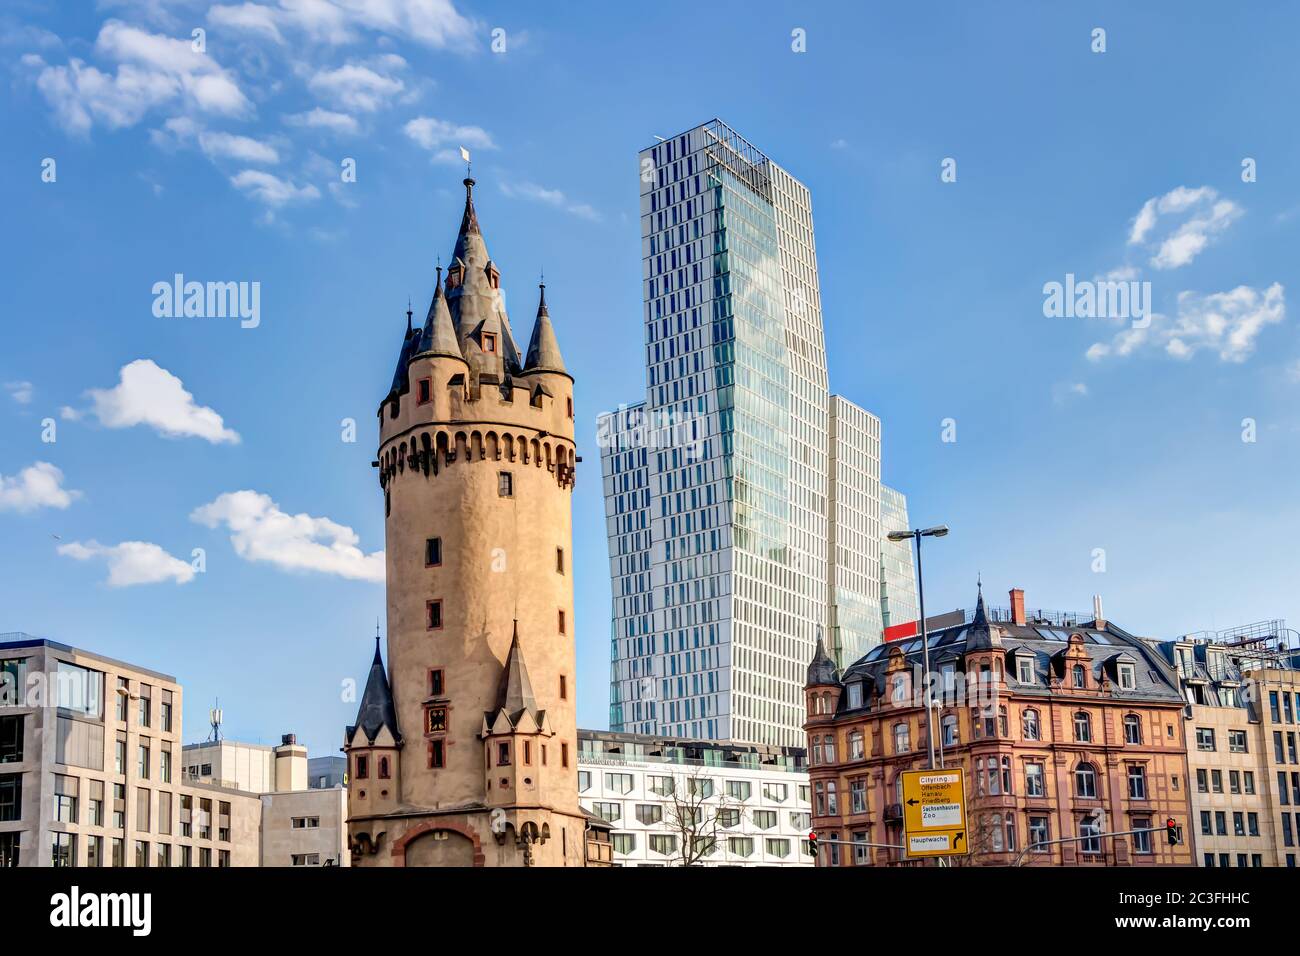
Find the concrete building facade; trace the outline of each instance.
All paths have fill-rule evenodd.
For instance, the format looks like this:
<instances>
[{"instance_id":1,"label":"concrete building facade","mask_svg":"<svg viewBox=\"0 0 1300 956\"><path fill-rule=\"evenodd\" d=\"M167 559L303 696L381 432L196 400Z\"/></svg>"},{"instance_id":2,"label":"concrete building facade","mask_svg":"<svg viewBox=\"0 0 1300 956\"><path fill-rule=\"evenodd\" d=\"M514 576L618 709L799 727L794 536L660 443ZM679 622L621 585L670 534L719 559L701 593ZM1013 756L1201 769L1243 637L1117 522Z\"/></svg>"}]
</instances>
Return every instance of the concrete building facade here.
<instances>
[{"instance_id":1,"label":"concrete building facade","mask_svg":"<svg viewBox=\"0 0 1300 956\"><path fill-rule=\"evenodd\" d=\"M181 767L182 690L176 678L54 642L12 633L0 646L0 698L0 866L257 867L261 849L261 804L256 796L224 787L185 781Z\"/></svg>"},{"instance_id":2,"label":"concrete building facade","mask_svg":"<svg viewBox=\"0 0 1300 956\"><path fill-rule=\"evenodd\" d=\"M611 732L579 730L579 795L585 809L610 824L613 864L626 867L717 866L811 866L809 783L802 749L731 745L708 741L667 739ZM695 840L702 844L695 853L683 852Z\"/></svg>"},{"instance_id":3,"label":"concrete building facade","mask_svg":"<svg viewBox=\"0 0 1300 956\"><path fill-rule=\"evenodd\" d=\"M414 327L409 311L391 388L379 406L378 479L385 507L388 668L384 664L378 641L356 723L346 729L350 846L355 866L583 866L588 820L577 801L574 626L570 503L576 474L573 379L564 368L543 287L527 352L516 346L501 289L501 271L490 256L474 203L474 181L468 178L463 216L445 277L440 267L425 323Z\"/></svg>"},{"instance_id":4,"label":"concrete building facade","mask_svg":"<svg viewBox=\"0 0 1300 956\"><path fill-rule=\"evenodd\" d=\"M1300 672L1293 666L1293 637L1278 620L1211 634L1191 635L1159 646L1176 670L1187 702L1185 716L1192 805L1192 833L1197 864L1204 867L1296 867L1300 832L1300 771L1295 742L1300 730Z\"/></svg>"}]
</instances>

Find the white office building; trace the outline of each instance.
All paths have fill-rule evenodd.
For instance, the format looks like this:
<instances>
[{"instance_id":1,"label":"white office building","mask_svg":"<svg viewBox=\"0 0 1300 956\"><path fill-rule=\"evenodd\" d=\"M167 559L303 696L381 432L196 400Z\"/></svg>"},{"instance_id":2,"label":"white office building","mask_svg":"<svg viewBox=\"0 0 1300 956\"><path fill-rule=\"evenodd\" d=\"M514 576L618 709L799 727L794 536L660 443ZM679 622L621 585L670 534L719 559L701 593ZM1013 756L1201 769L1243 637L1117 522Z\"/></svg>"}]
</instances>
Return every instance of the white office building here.
<instances>
[{"instance_id":1,"label":"white office building","mask_svg":"<svg viewBox=\"0 0 1300 956\"><path fill-rule=\"evenodd\" d=\"M807 839L811 824L808 777L802 749L735 746L706 741L675 740L609 732L579 730L579 799L584 808L612 824L613 861L616 865L657 867L690 865L711 866L812 866L814 862ZM693 854L683 855L683 843L699 840L704 844ZM698 818L692 826L682 827L683 819Z\"/></svg>"},{"instance_id":2,"label":"white office building","mask_svg":"<svg viewBox=\"0 0 1300 956\"><path fill-rule=\"evenodd\" d=\"M879 421L845 400L832 401L828 387L810 194L805 187L722 122L715 120L641 151L641 210L647 377L645 400L599 418L613 592L610 726L614 731L787 746L804 744L802 685L819 631L835 628L846 648L861 649L880 639L879 556ZM838 537L862 542L869 554L832 561L832 410L840 412L845 430L842 515L852 519Z\"/></svg>"}]
</instances>

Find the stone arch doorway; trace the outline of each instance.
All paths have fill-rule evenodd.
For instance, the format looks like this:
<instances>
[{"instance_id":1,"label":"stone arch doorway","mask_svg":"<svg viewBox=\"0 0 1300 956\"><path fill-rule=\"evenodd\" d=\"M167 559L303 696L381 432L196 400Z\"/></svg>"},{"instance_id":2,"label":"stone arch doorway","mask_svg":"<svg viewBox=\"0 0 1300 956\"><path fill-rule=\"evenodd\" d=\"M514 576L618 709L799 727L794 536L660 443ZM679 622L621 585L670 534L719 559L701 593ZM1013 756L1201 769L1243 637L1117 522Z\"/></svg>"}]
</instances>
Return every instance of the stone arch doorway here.
<instances>
[{"instance_id":1,"label":"stone arch doorway","mask_svg":"<svg viewBox=\"0 0 1300 956\"><path fill-rule=\"evenodd\" d=\"M433 829L419 835L406 845L404 866L409 867L470 867L475 865L475 847L472 840L460 833L444 829Z\"/></svg>"}]
</instances>

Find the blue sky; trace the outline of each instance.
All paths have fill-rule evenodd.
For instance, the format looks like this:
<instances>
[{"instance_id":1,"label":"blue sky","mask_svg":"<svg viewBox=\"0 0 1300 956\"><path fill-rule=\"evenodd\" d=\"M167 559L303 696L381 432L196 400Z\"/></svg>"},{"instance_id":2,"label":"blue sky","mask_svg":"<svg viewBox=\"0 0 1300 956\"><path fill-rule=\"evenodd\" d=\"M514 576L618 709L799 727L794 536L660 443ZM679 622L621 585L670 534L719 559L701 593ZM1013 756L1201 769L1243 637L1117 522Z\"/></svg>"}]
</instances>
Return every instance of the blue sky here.
<instances>
[{"instance_id":1,"label":"blue sky","mask_svg":"<svg viewBox=\"0 0 1300 956\"><path fill-rule=\"evenodd\" d=\"M0 629L30 632L176 674L186 689L186 739L203 737L206 707L221 697L229 736L268 742L292 729L317 753L335 752L356 705L340 700L340 681L363 676L384 598L373 572L383 545L382 504L372 468L375 408L388 387L409 295L418 314L428 305L436 257L450 254L461 205L459 145L473 149L481 219L521 336L527 334L540 269L566 361L576 377L582 464L574 500L580 724L606 726L609 592L594 417L643 393L636 150L718 115L808 185L813 197L832 388L883 417L885 479L907 493L916 523L949 523L953 533L926 550L929 609L970 605L978 572L995 600L1020 585L1031 607L1087 608L1097 592L1120 627L1159 637L1300 613L1297 580L1300 348L1290 307L1300 215L1300 138L1289 118L1300 71L1292 45L1300 14L1283 4L1163 6L956 3L922 11L854 4L566 4L560 17L535 4L475 4L437 0L329 0L226 4L163 0L63 4L16 0L0 16L4 135L0 141L4 338L0 359ZM1149 281L1155 316L1146 330L1113 320L1045 316L1043 285L1066 277ZM151 288L179 273L193 280L260 283L260 325L245 329L233 318L156 318ZM357 420L357 442L341 441L342 419ZM206 571L189 572L192 549L206 551ZM956 182L940 181L943 159L956 159ZM1095 27L1106 30L1106 52L1091 52ZM806 53L792 51L792 30L806 30ZM204 54L191 51L193 29L206 30ZM356 182L340 180L344 160L355 160ZM1243 159L1255 160L1256 182L1243 182Z\"/></svg>"}]
</instances>

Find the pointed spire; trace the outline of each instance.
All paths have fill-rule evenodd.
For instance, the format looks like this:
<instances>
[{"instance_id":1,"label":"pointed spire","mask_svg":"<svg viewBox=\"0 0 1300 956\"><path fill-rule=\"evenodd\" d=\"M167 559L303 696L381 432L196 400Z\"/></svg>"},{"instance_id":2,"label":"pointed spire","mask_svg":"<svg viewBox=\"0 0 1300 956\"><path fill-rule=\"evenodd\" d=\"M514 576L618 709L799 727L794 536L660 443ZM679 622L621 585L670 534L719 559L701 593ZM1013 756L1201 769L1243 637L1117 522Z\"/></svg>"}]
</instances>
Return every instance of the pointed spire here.
<instances>
[{"instance_id":1,"label":"pointed spire","mask_svg":"<svg viewBox=\"0 0 1300 956\"><path fill-rule=\"evenodd\" d=\"M504 710L514 723L522 711L527 710L536 715L538 707L532 688L519 639L517 621L515 619L512 642L506 662L497 710Z\"/></svg>"},{"instance_id":2,"label":"pointed spire","mask_svg":"<svg viewBox=\"0 0 1300 956\"><path fill-rule=\"evenodd\" d=\"M834 662L829 656L825 648L821 626L817 630L816 650L813 659L810 663L807 672L806 687L832 685L838 683L838 676Z\"/></svg>"},{"instance_id":3,"label":"pointed spire","mask_svg":"<svg viewBox=\"0 0 1300 956\"><path fill-rule=\"evenodd\" d=\"M983 626L987 627L988 621L985 604L982 593L982 580L976 584L978 589L977 605L971 626L976 627Z\"/></svg>"},{"instance_id":4,"label":"pointed spire","mask_svg":"<svg viewBox=\"0 0 1300 956\"><path fill-rule=\"evenodd\" d=\"M466 235L471 233L480 234L480 229L473 203L472 190L476 183L474 179L468 177L462 182L466 189L466 196L465 207L460 228L461 235Z\"/></svg>"},{"instance_id":5,"label":"pointed spire","mask_svg":"<svg viewBox=\"0 0 1300 956\"><path fill-rule=\"evenodd\" d=\"M982 592L982 580L977 584L978 592L976 609L968 630L965 645L967 650L983 650L1000 647L1000 630L990 624Z\"/></svg>"},{"instance_id":6,"label":"pointed spire","mask_svg":"<svg viewBox=\"0 0 1300 956\"><path fill-rule=\"evenodd\" d=\"M463 359L458 339L443 290L441 266L439 264L433 296L415 354L434 354Z\"/></svg>"},{"instance_id":7,"label":"pointed spire","mask_svg":"<svg viewBox=\"0 0 1300 956\"><path fill-rule=\"evenodd\" d=\"M387 727L395 740L400 740L394 702L380 650L380 640L377 626L375 652L360 706L355 726L361 729L368 740L373 741L383 727Z\"/></svg>"},{"instance_id":8,"label":"pointed spire","mask_svg":"<svg viewBox=\"0 0 1300 956\"><path fill-rule=\"evenodd\" d=\"M539 284L540 293L537 314L524 365L524 372L539 371L553 371L567 374L559 348L557 339L551 322L545 297L545 285L544 281Z\"/></svg>"},{"instance_id":9,"label":"pointed spire","mask_svg":"<svg viewBox=\"0 0 1300 956\"><path fill-rule=\"evenodd\" d=\"M403 336L401 347L390 390L389 396L406 393L410 389L407 374L407 366L418 338L412 327L412 313L407 309L407 326Z\"/></svg>"}]
</instances>

